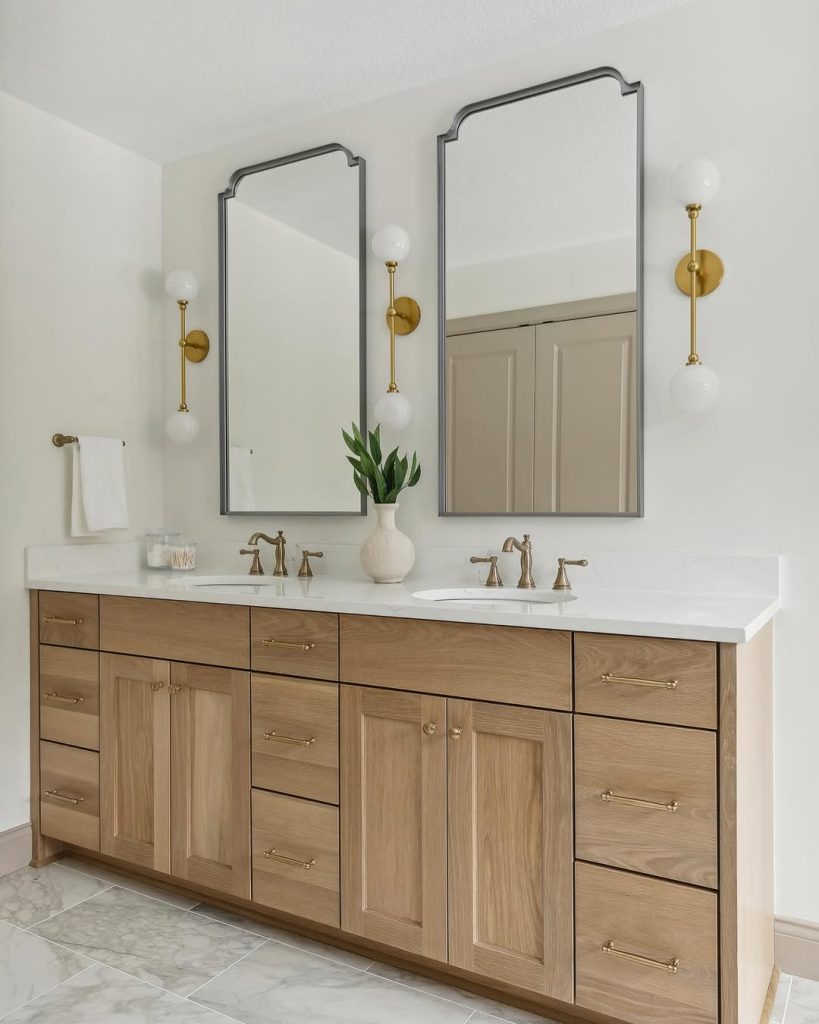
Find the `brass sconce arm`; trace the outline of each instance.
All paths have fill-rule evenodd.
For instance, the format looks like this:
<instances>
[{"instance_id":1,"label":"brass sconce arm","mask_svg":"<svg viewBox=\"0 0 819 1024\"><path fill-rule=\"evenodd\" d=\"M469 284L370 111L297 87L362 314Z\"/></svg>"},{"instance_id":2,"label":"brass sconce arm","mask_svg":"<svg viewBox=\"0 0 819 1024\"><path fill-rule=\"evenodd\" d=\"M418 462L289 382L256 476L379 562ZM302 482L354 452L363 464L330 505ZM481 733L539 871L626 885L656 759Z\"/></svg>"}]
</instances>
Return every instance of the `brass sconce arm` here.
<instances>
[{"instance_id":1,"label":"brass sconce arm","mask_svg":"<svg viewBox=\"0 0 819 1024\"><path fill-rule=\"evenodd\" d=\"M177 300L180 317L180 337L178 342L180 349L181 393L178 411L188 412L186 385L186 360L196 363L202 362L207 356L209 352L209 339L206 333L200 330L186 331L186 313L188 300Z\"/></svg>"}]
</instances>

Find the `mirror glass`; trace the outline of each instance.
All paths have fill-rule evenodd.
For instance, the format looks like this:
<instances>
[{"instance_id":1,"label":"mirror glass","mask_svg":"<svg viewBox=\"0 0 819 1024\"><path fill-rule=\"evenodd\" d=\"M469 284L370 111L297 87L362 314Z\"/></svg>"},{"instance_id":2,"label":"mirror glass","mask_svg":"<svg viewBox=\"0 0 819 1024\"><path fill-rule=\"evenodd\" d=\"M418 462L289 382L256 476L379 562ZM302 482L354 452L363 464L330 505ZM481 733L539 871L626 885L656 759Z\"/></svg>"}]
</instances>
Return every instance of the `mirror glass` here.
<instances>
[{"instance_id":1,"label":"mirror glass","mask_svg":"<svg viewBox=\"0 0 819 1024\"><path fill-rule=\"evenodd\" d=\"M464 107L438 142L439 194L441 514L640 515L642 510L641 321L641 259L642 89L607 68Z\"/></svg>"},{"instance_id":2,"label":"mirror glass","mask_svg":"<svg viewBox=\"0 0 819 1024\"><path fill-rule=\"evenodd\" d=\"M336 144L237 170L220 199L222 370L222 513L260 513L365 514L364 501L352 485L341 429L365 418L364 257L364 161Z\"/></svg>"}]
</instances>

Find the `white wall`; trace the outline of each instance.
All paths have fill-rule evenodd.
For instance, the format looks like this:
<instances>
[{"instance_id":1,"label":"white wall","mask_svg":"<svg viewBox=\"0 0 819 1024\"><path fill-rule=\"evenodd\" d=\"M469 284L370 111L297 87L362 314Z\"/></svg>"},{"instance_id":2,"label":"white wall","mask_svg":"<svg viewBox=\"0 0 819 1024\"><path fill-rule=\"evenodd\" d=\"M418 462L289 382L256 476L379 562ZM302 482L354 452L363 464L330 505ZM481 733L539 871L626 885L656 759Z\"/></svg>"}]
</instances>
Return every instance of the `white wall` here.
<instances>
[{"instance_id":1,"label":"white wall","mask_svg":"<svg viewBox=\"0 0 819 1024\"><path fill-rule=\"evenodd\" d=\"M819 816L814 812L819 701L814 648L819 605L819 458L819 349L815 305L817 228L819 224L819 66L815 59L819 28L819 5L812 0L790 0L773 12L767 0L708 0L571 43L168 166L164 173L164 261L166 266L191 264L201 276L204 292L191 309L191 325L217 330L216 195L237 166L336 139L367 158L369 228L397 220L413 234L413 253L398 273L398 291L418 298L424 314L418 331L399 341L399 383L415 404L415 419L402 440L419 451L425 474L418 488L404 495L399 520L419 544L474 544L476 551L528 526L540 552L580 557L589 549L758 553L781 552L785 558L785 607L778 620L776 661L777 807L777 910L782 915L819 921ZM646 85L645 518L640 520L542 519L438 519L437 514L435 141L462 103L606 63ZM724 172L721 196L700 220L701 243L721 253L727 266L723 287L700 305L702 356L721 374L724 395L715 411L695 419L674 413L668 399L668 381L687 355L687 305L673 284L673 268L687 246L687 219L668 199L668 176L683 159L703 153L715 160ZM218 516L218 392L216 359L192 373L191 404L203 420L203 432L193 448L169 450L166 463L166 517L201 539L247 540L249 522ZM372 257L369 276L369 379L371 408L387 381L386 284L383 268ZM251 528L280 528L304 542L363 539L373 522L260 517ZM165 360L170 382L174 357Z\"/></svg>"},{"instance_id":2,"label":"white wall","mask_svg":"<svg viewBox=\"0 0 819 1024\"><path fill-rule=\"evenodd\" d=\"M68 488L71 453L51 446L53 432L113 434L127 439L126 465L132 532L137 535L162 516L160 335L159 304L154 299L160 261L160 167L10 97L0 93L0 408L0 478L3 484L0 511L0 742L2 777L0 792L0 832L29 820L28 791L29 689L27 596L23 588L25 545L64 541L68 535Z\"/></svg>"}]
</instances>

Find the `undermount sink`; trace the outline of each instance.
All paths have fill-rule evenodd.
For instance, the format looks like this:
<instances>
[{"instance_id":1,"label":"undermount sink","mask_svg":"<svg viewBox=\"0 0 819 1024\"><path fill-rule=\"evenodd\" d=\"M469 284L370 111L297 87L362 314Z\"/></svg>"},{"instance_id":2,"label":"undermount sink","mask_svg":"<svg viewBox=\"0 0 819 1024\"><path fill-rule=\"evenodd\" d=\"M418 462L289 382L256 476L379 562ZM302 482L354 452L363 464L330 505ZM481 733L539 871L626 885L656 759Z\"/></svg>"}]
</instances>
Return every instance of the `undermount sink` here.
<instances>
[{"instance_id":1,"label":"undermount sink","mask_svg":"<svg viewBox=\"0 0 819 1024\"><path fill-rule=\"evenodd\" d=\"M529 591L516 588L491 588L483 586L471 588L434 589L415 592L412 597L428 601L464 604L477 602L509 605L511 610L517 605L538 603L543 604L555 604L575 600L577 596L570 592L547 590L533 590Z\"/></svg>"},{"instance_id":2,"label":"undermount sink","mask_svg":"<svg viewBox=\"0 0 819 1024\"><path fill-rule=\"evenodd\" d=\"M203 587L266 586L283 582L282 578L265 576L235 575L212 575L210 576L179 576L170 578L169 582L181 585Z\"/></svg>"}]
</instances>

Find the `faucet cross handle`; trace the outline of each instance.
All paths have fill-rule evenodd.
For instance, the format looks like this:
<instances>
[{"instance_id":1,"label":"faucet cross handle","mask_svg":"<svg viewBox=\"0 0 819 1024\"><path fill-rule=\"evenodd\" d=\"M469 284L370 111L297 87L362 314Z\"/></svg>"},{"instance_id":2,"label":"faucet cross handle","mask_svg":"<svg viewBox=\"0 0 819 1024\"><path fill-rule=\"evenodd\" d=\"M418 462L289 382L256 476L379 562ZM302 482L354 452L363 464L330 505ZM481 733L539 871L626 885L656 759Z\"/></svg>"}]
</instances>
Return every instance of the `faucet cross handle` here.
<instances>
[{"instance_id":1,"label":"faucet cross handle","mask_svg":"<svg viewBox=\"0 0 819 1024\"><path fill-rule=\"evenodd\" d=\"M560 557L558 560L558 571L552 589L556 591L568 591L572 589L565 568L566 565L586 567L589 563L586 559L572 560Z\"/></svg>"},{"instance_id":2,"label":"faucet cross handle","mask_svg":"<svg viewBox=\"0 0 819 1024\"><path fill-rule=\"evenodd\" d=\"M265 574L261 564L259 547L247 548L240 549L240 555L252 555L253 557L251 567L249 571L249 575L254 576L260 576Z\"/></svg>"},{"instance_id":3,"label":"faucet cross handle","mask_svg":"<svg viewBox=\"0 0 819 1024\"><path fill-rule=\"evenodd\" d=\"M298 572L298 577L302 578L309 577L313 577L313 573L309 561L309 557L323 558L323 551L314 551L302 550L302 562Z\"/></svg>"},{"instance_id":4,"label":"faucet cross handle","mask_svg":"<svg viewBox=\"0 0 819 1024\"><path fill-rule=\"evenodd\" d=\"M490 569L484 585L487 587L502 587L503 583L497 568L498 556L492 556L484 557L480 556L472 556L469 561L474 564L479 563L490 563Z\"/></svg>"}]
</instances>

